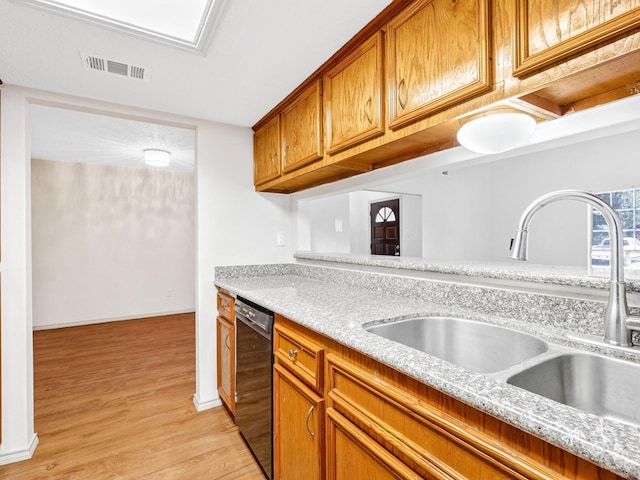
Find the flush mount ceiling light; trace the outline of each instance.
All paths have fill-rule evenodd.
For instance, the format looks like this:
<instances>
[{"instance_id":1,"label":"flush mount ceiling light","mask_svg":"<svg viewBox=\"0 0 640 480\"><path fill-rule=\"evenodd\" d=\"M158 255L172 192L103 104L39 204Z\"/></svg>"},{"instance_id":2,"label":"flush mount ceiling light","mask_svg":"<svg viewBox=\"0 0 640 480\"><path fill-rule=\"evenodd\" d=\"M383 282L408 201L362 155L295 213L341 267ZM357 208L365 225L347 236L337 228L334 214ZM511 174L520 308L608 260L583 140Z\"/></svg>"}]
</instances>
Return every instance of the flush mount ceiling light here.
<instances>
[{"instance_id":1,"label":"flush mount ceiling light","mask_svg":"<svg viewBox=\"0 0 640 480\"><path fill-rule=\"evenodd\" d=\"M485 115L470 121L460 128L457 135L458 142L464 147L471 151L483 154L500 153L523 145L530 137L535 129L536 123L532 117L523 113L508 112L510 113L497 113Z\"/></svg>"},{"instance_id":2,"label":"flush mount ceiling light","mask_svg":"<svg viewBox=\"0 0 640 480\"><path fill-rule=\"evenodd\" d=\"M159 167L167 167L170 163L170 157L171 155L169 151L158 149L144 149L144 156L145 164L150 166Z\"/></svg>"}]
</instances>

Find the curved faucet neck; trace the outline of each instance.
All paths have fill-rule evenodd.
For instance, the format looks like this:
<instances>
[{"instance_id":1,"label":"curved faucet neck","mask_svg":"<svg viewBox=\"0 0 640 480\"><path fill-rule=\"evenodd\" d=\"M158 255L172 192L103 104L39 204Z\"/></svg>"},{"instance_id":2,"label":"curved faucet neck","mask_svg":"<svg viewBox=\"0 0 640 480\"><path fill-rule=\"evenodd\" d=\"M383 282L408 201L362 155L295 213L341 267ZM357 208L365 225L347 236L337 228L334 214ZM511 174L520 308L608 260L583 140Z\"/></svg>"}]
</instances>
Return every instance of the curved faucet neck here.
<instances>
[{"instance_id":1,"label":"curved faucet neck","mask_svg":"<svg viewBox=\"0 0 640 480\"><path fill-rule=\"evenodd\" d=\"M626 287L624 281L624 243L622 225L618 215L610 205L592 193L578 190L561 190L541 196L527 207L521 216L517 232L511 246L512 251L511 258L518 260L527 260L528 228L534 214L547 204L560 200L575 200L587 203L598 209L602 214L609 228L610 244L610 262L611 270L609 286L609 299L605 319L604 332L604 341L613 345L632 346L631 329L640 329L640 318L630 316L626 298Z\"/></svg>"},{"instance_id":2,"label":"curved faucet neck","mask_svg":"<svg viewBox=\"0 0 640 480\"><path fill-rule=\"evenodd\" d=\"M528 240L528 232L529 224L535 213L548 204L560 200L575 200L590 204L601 212L609 228L610 242L610 263L611 269L610 280L617 283L624 282L624 245L622 225L618 215L610 205L600 198L589 192L577 190L561 190L541 196L527 207L521 216L513 245L511 258L519 260L526 260L526 255Z\"/></svg>"}]
</instances>

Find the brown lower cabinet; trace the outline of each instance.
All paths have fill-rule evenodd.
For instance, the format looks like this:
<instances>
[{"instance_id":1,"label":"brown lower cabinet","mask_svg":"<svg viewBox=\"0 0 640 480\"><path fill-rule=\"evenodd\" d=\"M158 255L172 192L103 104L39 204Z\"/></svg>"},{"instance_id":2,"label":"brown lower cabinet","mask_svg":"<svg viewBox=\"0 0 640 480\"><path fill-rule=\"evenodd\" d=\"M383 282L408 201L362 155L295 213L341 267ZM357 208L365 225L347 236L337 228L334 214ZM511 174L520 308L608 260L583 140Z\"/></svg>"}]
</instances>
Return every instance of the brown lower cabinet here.
<instances>
[{"instance_id":1,"label":"brown lower cabinet","mask_svg":"<svg viewBox=\"0 0 640 480\"><path fill-rule=\"evenodd\" d=\"M280 364L275 364L274 370L274 477L283 480L297 480L301 479L316 480L324 480L324 407L325 403L323 398L311 390Z\"/></svg>"},{"instance_id":2,"label":"brown lower cabinet","mask_svg":"<svg viewBox=\"0 0 640 480\"><path fill-rule=\"evenodd\" d=\"M587 479L610 480L623 478L465 404L377 361L276 314L274 337L274 457L276 479L325 478L332 480L383 479Z\"/></svg>"}]
</instances>

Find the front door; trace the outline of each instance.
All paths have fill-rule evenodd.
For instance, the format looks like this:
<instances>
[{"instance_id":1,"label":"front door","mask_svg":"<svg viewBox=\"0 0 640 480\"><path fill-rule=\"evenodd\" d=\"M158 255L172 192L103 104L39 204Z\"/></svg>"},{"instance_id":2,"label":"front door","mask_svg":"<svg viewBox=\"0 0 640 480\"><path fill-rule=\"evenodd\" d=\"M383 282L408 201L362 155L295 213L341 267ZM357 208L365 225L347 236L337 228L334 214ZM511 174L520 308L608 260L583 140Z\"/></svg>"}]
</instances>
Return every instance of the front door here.
<instances>
[{"instance_id":1,"label":"front door","mask_svg":"<svg viewBox=\"0 0 640 480\"><path fill-rule=\"evenodd\" d=\"M371 221L371 255L389 255L400 256L400 228L399 199L394 199L380 202L372 203L370 211Z\"/></svg>"}]
</instances>

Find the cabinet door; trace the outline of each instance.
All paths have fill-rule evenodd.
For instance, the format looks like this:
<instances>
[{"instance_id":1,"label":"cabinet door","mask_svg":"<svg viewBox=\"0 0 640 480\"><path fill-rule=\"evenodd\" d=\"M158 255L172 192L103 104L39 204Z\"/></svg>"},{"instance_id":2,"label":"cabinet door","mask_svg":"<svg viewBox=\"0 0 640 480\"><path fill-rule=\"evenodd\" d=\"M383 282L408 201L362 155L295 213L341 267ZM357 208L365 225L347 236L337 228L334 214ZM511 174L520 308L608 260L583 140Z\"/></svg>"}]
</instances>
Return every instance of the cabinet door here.
<instances>
[{"instance_id":1,"label":"cabinet door","mask_svg":"<svg viewBox=\"0 0 640 480\"><path fill-rule=\"evenodd\" d=\"M331 154L380 135L384 134L382 94L383 69L382 62L382 34L378 33L365 42L355 51L324 76L325 123L327 144L327 152Z\"/></svg>"},{"instance_id":2,"label":"cabinet door","mask_svg":"<svg viewBox=\"0 0 640 480\"><path fill-rule=\"evenodd\" d=\"M491 89L489 61L490 42L488 16L488 0L420 0L415 2L390 22L388 26L388 42L387 59L389 94L389 128L398 128L483 92Z\"/></svg>"},{"instance_id":3,"label":"cabinet door","mask_svg":"<svg viewBox=\"0 0 640 480\"><path fill-rule=\"evenodd\" d=\"M412 470L379 445L334 409L330 408L327 411L328 432L327 439L327 480L334 480L374 479L378 480L415 479L443 480L452 478L438 473L431 475L422 475Z\"/></svg>"},{"instance_id":4,"label":"cabinet door","mask_svg":"<svg viewBox=\"0 0 640 480\"><path fill-rule=\"evenodd\" d=\"M572 0L517 0L516 68L514 72L514 76L525 76L584 52L598 45L611 41L640 27L640 2L636 0L586 0L579 2Z\"/></svg>"},{"instance_id":5,"label":"cabinet door","mask_svg":"<svg viewBox=\"0 0 640 480\"><path fill-rule=\"evenodd\" d=\"M219 395L232 413L235 411L235 329L233 324L221 317L217 317L217 384Z\"/></svg>"},{"instance_id":6,"label":"cabinet door","mask_svg":"<svg viewBox=\"0 0 640 480\"><path fill-rule=\"evenodd\" d=\"M320 79L308 88L296 99L281 112L282 161L283 173L288 173L321 158L323 154L322 125L321 119L322 111L322 84Z\"/></svg>"},{"instance_id":7,"label":"cabinet door","mask_svg":"<svg viewBox=\"0 0 640 480\"><path fill-rule=\"evenodd\" d=\"M296 378L280 364L275 364L274 369L274 476L279 480L324 479L324 400Z\"/></svg>"},{"instance_id":8,"label":"cabinet door","mask_svg":"<svg viewBox=\"0 0 640 480\"><path fill-rule=\"evenodd\" d=\"M255 132L254 137L254 184L258 185L277 178L281 173L280 125L280 117L276 116L270 121Z\"/></svg>"}]
</instances>

